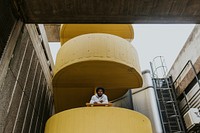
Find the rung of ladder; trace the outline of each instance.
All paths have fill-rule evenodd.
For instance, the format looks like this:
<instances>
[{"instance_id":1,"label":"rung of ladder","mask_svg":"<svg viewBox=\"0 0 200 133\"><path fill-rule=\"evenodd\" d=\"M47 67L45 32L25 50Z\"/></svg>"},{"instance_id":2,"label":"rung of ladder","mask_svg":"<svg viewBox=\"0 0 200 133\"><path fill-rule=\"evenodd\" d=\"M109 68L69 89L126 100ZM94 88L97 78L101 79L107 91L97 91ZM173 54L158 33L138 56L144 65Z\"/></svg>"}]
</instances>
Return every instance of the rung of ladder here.
<instances>
[{"instance_id":1,"label":"rung of ladder","mask_svg":"<svg viewBox=\"0 0 200 133\"><path fill-rule=\"evenodd\" d=\"M169 118L181 117L178 115L171 115L173 116L169 116Z\"/></svg>"},{"instance_id":2,"label":"rung of ladder","mask_svg":"<svg viewBox=\"0 0 200 133\"><path fill-rule=\"evenodd\" d=\"M170 104L171 103L175 103L175 101L167 101L164 103Z\"/></svg>"}]
</instances>

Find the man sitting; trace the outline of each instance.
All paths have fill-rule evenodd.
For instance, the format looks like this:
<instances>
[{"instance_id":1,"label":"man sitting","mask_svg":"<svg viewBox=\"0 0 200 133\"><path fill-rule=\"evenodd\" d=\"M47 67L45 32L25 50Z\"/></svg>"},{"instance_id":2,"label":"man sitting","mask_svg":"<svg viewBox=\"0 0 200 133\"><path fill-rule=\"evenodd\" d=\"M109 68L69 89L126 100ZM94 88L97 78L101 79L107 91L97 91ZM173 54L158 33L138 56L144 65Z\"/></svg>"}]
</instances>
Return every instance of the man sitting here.
<instances>
[{"instance_id":1,"label":"man sitting","mask_svg":"<svg viewBox=\"0 0 200 133\"><path fill-rule=\"evenodd\" d=\"M97 87L96 90L96 94L92 96L91 101L90 99L90 104L108 104L108 99L106 95L103 93L105 93L105 89L101 87Z\"/></svg>"}]
</instances>

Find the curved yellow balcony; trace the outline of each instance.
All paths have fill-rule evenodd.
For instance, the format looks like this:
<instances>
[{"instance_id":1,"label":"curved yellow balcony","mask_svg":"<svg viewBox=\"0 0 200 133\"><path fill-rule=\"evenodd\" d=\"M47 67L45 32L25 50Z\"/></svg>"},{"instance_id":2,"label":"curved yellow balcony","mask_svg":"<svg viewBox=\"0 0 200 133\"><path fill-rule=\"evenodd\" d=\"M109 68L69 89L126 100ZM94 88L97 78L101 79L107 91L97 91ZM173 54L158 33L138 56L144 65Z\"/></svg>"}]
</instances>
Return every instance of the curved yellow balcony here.
<instances>
[{"instance_id":1,"label":"curved yellow balcony","mask_svg":"<svg viewBox=\"0 0 200 133\"><path fill-rule=\"evenodd\" d=\"M87 107L83 108L79 108L67 110L57 114L51 117L47 122L45 130L45 133L97 133L152 133L151 123L150 122L148 118L141 114L137 112L130 110L121 108L107 107Z\"/></svg>"},{"instance_id":2,"label":"curved yellow balcony","mask_svg":"<svg viewBox=\"0 0 200 133\"><path fill-rule=\"evenodd\" d=\"M100 86L106 88L106 93L111 101L122 96L126 93L128 89L142 87L142 78L141 76L137 53L135 49L129 42L124 39L114 35L106 34L86 34L74 38L66 42L61 48L58 53L54 72L55 74L53 80L54 91L55 105L56 112L62 111L66 109L83 106L85 106L85 103L89 101L91 96L94 94L94 88Z\"/></svg>"},{"instance_id":3,"label":"curved yellow balcony","mask_svg":"<svg viewBox=\"0 0 200 133\"><path fill-rule=\"evenodd\" d=\"M134 37L134 33L133 28L131 24L63 24L62 26L61 24L60 35L60 41L62 46L66 41L67 41L71 39L80 35L92 33L106 33L116 35L130 41L132 41Z\"/></svg>"}]
</instances>

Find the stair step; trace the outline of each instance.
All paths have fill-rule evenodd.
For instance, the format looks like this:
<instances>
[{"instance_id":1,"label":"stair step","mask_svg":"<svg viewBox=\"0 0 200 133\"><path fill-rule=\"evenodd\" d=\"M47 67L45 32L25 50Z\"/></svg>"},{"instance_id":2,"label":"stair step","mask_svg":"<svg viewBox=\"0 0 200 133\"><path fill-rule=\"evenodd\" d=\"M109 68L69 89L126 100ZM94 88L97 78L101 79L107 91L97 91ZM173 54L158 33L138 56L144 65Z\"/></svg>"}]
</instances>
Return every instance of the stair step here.
<instances>
[{"instance_id":1,"label":"stair step","mask_svg":"<svg viewBox=\"0 0 200 133\"><path fill-rule=\"evenodd\" d=\"M168 122L164 122L163 124L170 124Z\"/></svg>"},{"instance_id":2,"label":"stair step","mask_svg":"<svg viewBox=\"0 0 200 133\"><path fill-rule=\"evenodd\" d=\"M165 91L166 90L171 90L173 88L165 88L161 89Z\"/></svg>"},{"instance_id":3,"label":"stair step","mask_svg":"<svg viewBox=\"0 0 200 133\"><path fill-rule=\"evenodd\" d=\"M185 133L182 131L171 131L174 133Z\"/></svg>"},{"instance_id":4,"label":"stair step","mask_svg":"<svg viewBox=\"0 0 200 133\"><path fill-rule=\"evenodd\" d=\"M178 125L170 125L170 127L175 128L179 128Z\"/></svg>"},{"instance_id":5,"label":"stair step","mask_svg":"<svg viewBox=\"0 0 200 133\"><path fill-rule=\"evenodd\" d=\"M166 111L169 112L176 112L176 110L175 109L171 109L167 108Z\"/></svg>"},{"instance_id":6,"label":"stair step","mask_svg":"<svg viewBox=\"0 0 200 133\"><path fill-rule=\"evenodd\" d=\"M172 121L174 122L170 122L170 125L174 125L179 123Z\"/></svg>"},{"instance_id":7,"label":"stair step","mask_svg":"<svg viewBox=\"0 0 200 133\"><path fill-rule=\"evenodd\" d=\"M173 118L180 117L179 115L171 115L173 116L169 116L169 118Z\"/></svg>"},{"instance_id":8,"label":"stair step","mask_svg":"<svg viewBox=\"0 0 200 133\"><path fill-rule=\"evenodd\" d=\"M164 91L160 93L170 95L170 93L166 91Z\"/></svg>"},{"instance_id":9,"label":"stair step","mask_svg":"<svg viewBox=\"0 0 200 133\"><path fill-rule=\"evenodd\" d=\"M167 113L167 114L169 117L177 114L171 113Z\"/></svg>"}]
</instances>

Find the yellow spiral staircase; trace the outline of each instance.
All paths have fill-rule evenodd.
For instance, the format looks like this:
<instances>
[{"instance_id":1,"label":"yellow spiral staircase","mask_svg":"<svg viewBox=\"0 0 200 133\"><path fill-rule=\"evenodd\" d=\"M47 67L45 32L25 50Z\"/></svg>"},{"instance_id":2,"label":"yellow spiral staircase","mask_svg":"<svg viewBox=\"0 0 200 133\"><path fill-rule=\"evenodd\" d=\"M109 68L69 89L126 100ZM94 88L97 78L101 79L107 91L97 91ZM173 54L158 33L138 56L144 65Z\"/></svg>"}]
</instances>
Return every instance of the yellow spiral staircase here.
<instances>
[{"instance_id":1,"label":"yellow spiral staircase","mask_svg":"<svg viewBox=\"0 0 200 133\"><path fill-rule=\"evenodd\" d=\"M133 27L129 24L65 24L61 26L60 35L61 44L62 46L58 52L55 66L53 81L55 110L56 114L51 117L47 122L45 130L45 133L124 133L152 133L151 124L148 118L137 112L126 109L114 107L84 107L94 93L94 88L98 87L102 87L106 88L106 94L111 101L122 96L126 93L128 89L137 88L142 86L142 80L138 58L136 50L130 43L134 37Z\"/></svg>"}]
</instances>

